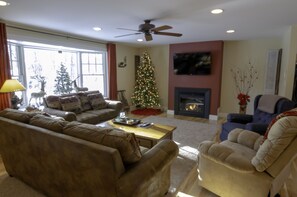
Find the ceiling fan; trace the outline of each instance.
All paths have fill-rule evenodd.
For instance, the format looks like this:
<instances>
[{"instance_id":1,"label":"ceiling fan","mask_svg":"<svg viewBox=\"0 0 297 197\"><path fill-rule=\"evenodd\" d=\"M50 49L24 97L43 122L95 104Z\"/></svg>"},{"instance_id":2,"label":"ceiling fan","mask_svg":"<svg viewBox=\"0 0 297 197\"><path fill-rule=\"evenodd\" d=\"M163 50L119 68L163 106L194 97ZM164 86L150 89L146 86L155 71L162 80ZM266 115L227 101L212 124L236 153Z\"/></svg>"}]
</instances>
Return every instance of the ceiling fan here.
<instances>
[{"instance_id":1,"label":"ceiling fan","mask_svg":"<svg viewBox=\"0 0 297 197\"><path fill-rule=\"evenodd\" d=\"M144 20L144 23L139 25L139 26L138 30L129 29L123 28L116 28L119 29L132 31L136 31L136 33L127 34L123 35L115 36L117 39L117 37L121 37L133 35L144 34L146 41L150 41L153 40L152 34L170 36L172 36L179 37L183 35L179 33L165 32L161 32L164 30L172 29L172 27L167 25L159 26L160 27L155 27L155 25L150 23L152 21L150 20Z\"/></svg>"}]
</instances>

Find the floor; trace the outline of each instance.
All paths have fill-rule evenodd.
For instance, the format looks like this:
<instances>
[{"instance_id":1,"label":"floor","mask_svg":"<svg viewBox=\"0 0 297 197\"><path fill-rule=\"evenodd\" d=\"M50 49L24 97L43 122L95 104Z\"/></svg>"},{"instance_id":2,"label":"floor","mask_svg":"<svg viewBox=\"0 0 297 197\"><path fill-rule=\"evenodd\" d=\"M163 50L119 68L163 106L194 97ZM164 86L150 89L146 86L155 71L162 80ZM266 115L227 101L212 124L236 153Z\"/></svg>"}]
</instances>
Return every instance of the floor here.
<instances>
[{"instance_id":1,"label":"floor","mask_svg":"<svg viewBox=\"0 0 297 197\"><path fill-rule=\"evenodd\" d=\"M186 180L182 190L176 195L179 197L216 197L216 195L199 186L197 180L197 172L194 168L191 174L193 175L188 177L189 180ZM295 187L297 184L297 161L292 167L292 175L291 175L283 188L280 193L281 197L292 197L297 196L297 192ZM215 121L201 118L192 117L176 115L166 114L168 113L163 113L158 116L165 117L173 117L177 119L192 121L206 123L210 123L210 121ZM0 176L6 173L4 165L0 156ZM132 118L137 118L141 119L146 117L147 116L142 116L130 114L127 115ZM217 133L214 140L218 141L219 139L219 135L220 131L217 131ZM225 120L224 118L220 118L218 121L219 124L223 123Z\"/></svg>"}]
</instances>

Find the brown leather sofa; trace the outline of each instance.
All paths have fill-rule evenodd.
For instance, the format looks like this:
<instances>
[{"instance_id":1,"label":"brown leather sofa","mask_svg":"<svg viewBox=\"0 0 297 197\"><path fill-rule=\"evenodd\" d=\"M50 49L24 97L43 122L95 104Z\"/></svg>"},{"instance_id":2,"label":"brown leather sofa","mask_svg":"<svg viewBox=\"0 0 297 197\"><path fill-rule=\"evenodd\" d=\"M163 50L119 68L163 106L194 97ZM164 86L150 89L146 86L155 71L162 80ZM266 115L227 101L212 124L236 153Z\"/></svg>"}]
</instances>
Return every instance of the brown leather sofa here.
<instances>
[{"instance_id":1,"label":"brown leather sofa","mask_svg":"<svg viewBox=\"0 0 297 197\"><path fill-rule=\"evenodd\" d=\"M97 124L108 120L114 118L118 116L123 107L122 103L120 101L104 99L102 95L99 91L89 91L87 92L72 93L63 95L50 95L44 98L44 107L43 111L51 115L62 117L68 121L77 121L85 123L93 124Z\"/></svg>"},{"instance_id":2,"label":"brown leather sofa","mask_svg":"<svg viewBox=\"0 0 297 197\"><path fill-rule=\"evenodd\" d=\"M7 172L10 175L21 180L37 190L50 197L78 197L107 196L111 197L116 196L124 197L159 196L164 196L168 190L170 185L170 169L171 165L178 153L178 146L171 140L165 140L160 142L152 148L144 152L141 152L134 134L114 129L98 127L94 125L86 124L75 121L69 122L38 114L8 109L0 112L0 153Z\"/></svg>"}]
</instances>

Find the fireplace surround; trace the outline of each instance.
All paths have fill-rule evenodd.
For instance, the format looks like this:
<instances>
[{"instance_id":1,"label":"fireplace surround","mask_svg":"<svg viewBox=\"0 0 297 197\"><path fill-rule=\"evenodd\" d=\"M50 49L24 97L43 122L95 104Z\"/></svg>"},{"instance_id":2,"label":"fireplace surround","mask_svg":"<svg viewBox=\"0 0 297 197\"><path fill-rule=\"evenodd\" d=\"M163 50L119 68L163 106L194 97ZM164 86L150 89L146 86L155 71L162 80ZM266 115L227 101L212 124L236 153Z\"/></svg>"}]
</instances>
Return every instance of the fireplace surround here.
<instances>
[{"instance_id":1,"label":"fireplace surround","mask_svg":"<svg viewBox=\"0 0 297 197\"><path fill-rule=\"evenodd\" d=\"M179 115L192 116L194 117L209 118L210 108L210 94L211 90L208 88L192 88L176 87L175 90L174 110L174 114Z\"/></svg>"}]
</instances>

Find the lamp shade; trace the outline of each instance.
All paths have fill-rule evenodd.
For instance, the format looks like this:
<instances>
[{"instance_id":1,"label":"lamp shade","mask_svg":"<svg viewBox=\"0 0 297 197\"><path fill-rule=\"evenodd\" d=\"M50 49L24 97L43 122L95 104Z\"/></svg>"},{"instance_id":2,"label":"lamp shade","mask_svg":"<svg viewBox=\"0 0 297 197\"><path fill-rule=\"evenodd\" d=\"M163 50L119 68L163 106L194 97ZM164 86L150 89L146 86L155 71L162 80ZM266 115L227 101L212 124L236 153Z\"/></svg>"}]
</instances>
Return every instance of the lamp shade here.
<instances>
[{"instance_id":1,"label":"lamp shade","mask_svg":"<svg viewBox=\"0 0 297 197\"><path fill-rule=\"evenodd\" d=\"M1 93L13 92L25 90L25 88L18 80L14 79L7 79L4 83L0 90Z\"/></svg>"}]
</instances>

